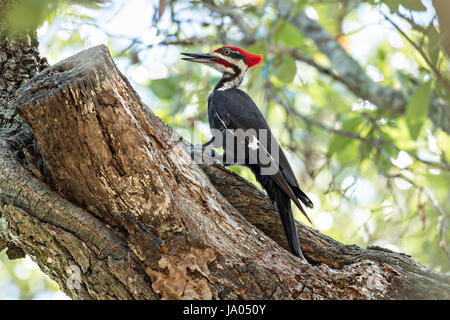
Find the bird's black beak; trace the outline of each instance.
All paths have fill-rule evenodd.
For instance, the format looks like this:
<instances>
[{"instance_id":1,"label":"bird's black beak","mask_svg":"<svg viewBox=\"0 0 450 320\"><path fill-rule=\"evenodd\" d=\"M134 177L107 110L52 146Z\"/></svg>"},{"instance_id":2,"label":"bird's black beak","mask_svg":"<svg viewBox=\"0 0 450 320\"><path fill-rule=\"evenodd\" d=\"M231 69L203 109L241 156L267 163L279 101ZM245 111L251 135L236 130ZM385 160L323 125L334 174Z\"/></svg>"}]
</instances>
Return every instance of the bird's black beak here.
<instances>
[{"instance_id":1,"label":"bird's black beak","mask_svg":"<svg viewBox=\"0 0 450 320\"><path fill-rule=\"evenodd\" d=\"M192 62L196 62L201 63L208 62L213 59L218 57L209 54L193 53L181 53L181 54L189 57L184 57L181 59Z\"/></svg>"}]
</instances>

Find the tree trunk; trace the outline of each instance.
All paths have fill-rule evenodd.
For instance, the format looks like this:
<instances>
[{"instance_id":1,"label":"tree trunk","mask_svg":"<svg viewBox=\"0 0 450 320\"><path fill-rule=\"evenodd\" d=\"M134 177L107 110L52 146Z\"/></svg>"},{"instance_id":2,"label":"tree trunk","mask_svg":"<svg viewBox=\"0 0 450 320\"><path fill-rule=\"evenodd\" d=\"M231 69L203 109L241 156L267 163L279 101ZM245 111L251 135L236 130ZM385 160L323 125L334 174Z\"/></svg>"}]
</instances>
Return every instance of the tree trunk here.
<instances>
[{"instance_id":1,"label":"tree trunk","mask_svg":"<svg viewBox=\"0 0 450 320\"><path fill-rule=\"evenodd\" d=\"M34 176L18 162L4 142L0 144L0 237L9 246L21 248L35 260L45 272L57 281L69 296L79 299L414 299L419 298L450 299L450 278L423 266L407 256L376 247L365 250L353 245L343 245L302 224L298 224L299 234L308 263L288 253L281 224L274 208L265 195L249 183L216 163L196 165L191 158L188 143L181 140L178 134L159 119L142 102L125 77L119 72L105 46L99 46L80 53L45 70L19 89L14 102L16 109L29 125L42 152L41 164L33 166Z\"/></svg>"}]
</instances>

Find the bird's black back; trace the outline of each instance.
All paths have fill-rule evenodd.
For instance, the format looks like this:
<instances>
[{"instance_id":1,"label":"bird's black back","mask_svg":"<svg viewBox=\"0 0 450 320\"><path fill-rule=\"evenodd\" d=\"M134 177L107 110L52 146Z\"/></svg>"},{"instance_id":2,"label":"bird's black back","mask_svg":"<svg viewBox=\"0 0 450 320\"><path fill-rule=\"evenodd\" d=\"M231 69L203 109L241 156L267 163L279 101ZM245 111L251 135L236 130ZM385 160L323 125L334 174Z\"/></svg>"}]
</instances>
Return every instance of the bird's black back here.
<instances>
[{"instance_id":1,"label":"bird's black back","mask_svg":"<svg viewBox=\"0 0 450 320\"><path fill-rule=\"evenodd\" d=\"M240 129L245 130L252 129L256 130L257 138L261 142L258 130L263 129L267 130L267 134L266 145L262 146L268 151L275 150L278 152L278 160L279 171L274 175L262 175L261 165L255 164L243 163L252 170L257 180L266 191L269 197L276 206L279 212L288 241L290 247L293 253L298 256L303 257L294 220L292 213L290 200L293 200L302 212L307 216L298 199L304 203L307 207L312 207L312 203L299 187L298 183L290 165L281 147L275 138L274 138L267 122L259 109L250 97L242 90L235 88L231 88L223 91L216 90L208 97L208 115L210 128L222 131L224 135L227 129L235 130ZM225 153L228 153L224 144L224 146Z\"/></svg>"},{"instance_id":2,"label":"bird's black back","mask_svg":"<svg viewBox=\"0 0 450 320\"><path fill-rule=\"evenodd\" d=\"M244 131L250 129L256 129L259 141L259 129L263 129L267 130L267 145L263 146L268 150L277 150L279 159L279 165L284 177L291 186L298 187L298 183L291 167L283 150L276 139L272 135L270 128L262 113L248 94L241 90L236 88L232 88L222 91L215 90L208 98L208 116L210 127L219 130L223 129L222 120L227 124L227 128L232 129L243 129ZM273 147L271 141L276 144Z\"/></svg>"}]
</instances>

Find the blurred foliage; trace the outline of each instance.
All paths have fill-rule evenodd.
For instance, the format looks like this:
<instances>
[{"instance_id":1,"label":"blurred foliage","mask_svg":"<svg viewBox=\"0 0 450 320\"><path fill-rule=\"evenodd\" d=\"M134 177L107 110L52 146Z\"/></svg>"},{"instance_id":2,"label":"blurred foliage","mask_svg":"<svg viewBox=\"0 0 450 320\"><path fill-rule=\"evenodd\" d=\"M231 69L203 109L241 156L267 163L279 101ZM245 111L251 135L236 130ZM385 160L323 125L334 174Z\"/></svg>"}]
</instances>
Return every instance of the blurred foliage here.
<instances>
[{"instance_id":1,"label":"blurred foliage","mask_svg":"<svg viewBox=\"0 0 450 320\"><path fill-rule=\"evenodd\" d=\"M4 251L3 253L0 253L0 300L9 299L24 299L28 300L33 299L48 299L55 298L62 299L66 298L64 294L58 293L59 287L57 283L49 279L29 257L22 259L13 261L9 261Z\"/></svg>"},{"instance_id":2,"label":"blurred foliage","mask_svg":"<svg viewBox=\"0 0 450 320\"><path fill-rule=\"evenodd\" d=\"M270 1L260 0L156 1L126 1L112 0L109 5L94 9L66 4L35 18L38 23L47 20L38 31L42 52L53 62L99 42L107 43L119 66L130 79L154 112L188 139L197 144L208 140L210 135L207 123L207 98L221 75L202 66L180 61L178 52L208 52L222 45L237 45L251 52L264 54L264 64L250 70L242 86L252 97L265 115L284 148L304 190L311 196L316 207L310 214L315 226L324 233L344 243L355 243L363 247L377 245L409 254L424 264L441 272L450 272L450 235L448 231L450 220L450 135L430 121L428 112L431 99L441 99L450 105L449 74L448 30L441 30L433 4L439 0L344 0L332 1L324 0ZM304 9L309 17L318 21L363 68L375 82L401 92L409 100L404 114L393 114L358 97L343 85L344 79L337 78L327 57L318 50L310 39L289 22L289 15ZM234 171L255 183L247 168L233 167ZM297 211L296 218L307 223ZM135 7L150 9L144 13Z\"/></svg>"},{"instance_id":3,"label":"blurred foliage","mask_svg":"<svg viewBox=\"0 0 450 320\"><path fill-rule=\"evenodd\" d=\"M72 5L82 5L89 8L100 8L100 4L105 4L110 0L38 0L40 1L32 0L4 0L6 9L0 11L0 17L6 20L13 31L22 31L38 27L45 21L52 22L55 17L65 12Z\"/></svg>"}]
</instances>

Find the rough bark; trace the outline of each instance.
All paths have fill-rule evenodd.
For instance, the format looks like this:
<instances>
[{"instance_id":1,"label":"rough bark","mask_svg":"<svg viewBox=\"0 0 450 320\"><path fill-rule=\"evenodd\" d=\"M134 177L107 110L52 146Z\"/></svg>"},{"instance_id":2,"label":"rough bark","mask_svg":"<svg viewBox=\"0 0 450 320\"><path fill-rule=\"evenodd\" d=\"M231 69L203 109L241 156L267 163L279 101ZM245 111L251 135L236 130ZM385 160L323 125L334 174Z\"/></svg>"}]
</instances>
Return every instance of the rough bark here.
<instances>
[{"instance_id":1,"label":"rough bark","mask_svg":"<svg viewBox=\"0 0 450 320\"><path fill-rule=\"evenodd\" d=\"M378 248L364 249L341 244L299 223L299 232L309 264L297 258L284 249L286 245L277 214L265 195L249 183L217 164L195 165L176 132L168 127L145 106L124 76L120 74L106 48L101 46L81 53L43 71L18 91L15 107L30 126L44 155L44 171L37 173L47 184L31 174L11 154L6 143L0 144L0 238L10 246L20 248L35 259L44 271L60 283L64 291L75 299L301 299L396 299L423 298L446 299L450 298L450 279L429 269L407 256ZM70 285L74 268L80 270L80 286Z\"/></svg>"},{"instance_id":2,"label":"rough bark","mask_svg":"<svg viewBox=\"0 0 450 320\"><path fill-rule=\"evenodd\" d=\"M11 103L18 88L36 74L48 66L46 59L41 59L38 48L38 44L35 31L25 30L21 32L12 31L7 24L5 17L7 11L12 8L17 1L11 0L6 1L0 1L0 140L2 147L2 151L7 149L11 156L27 166L27 162L33 158L38 158L39 151L34 143L33 135L28 126L18 114L12 110ZM6 254L11 259L15 259L24 257L24 253L20 248L6 242L5 240L0 238L0 250L8 248ZM38 173L38 171L32 163L29 167L35 172Z\"/></svg>"},{"instance_id":3,"label":"rough bark","mask_svg":"<svg viewBox=\"0 0 450 320\"><path fill-rule=\"evenodd\" d=\"M10 145L14 150L19 151L25 147L29 147L32 143L33 139L32 135L27 126L19 116L8 106L9 102L13 100L14 95L18 88L29 79L48 66L46 60L40 58L37 47L38 45L34 34L11 34L7 32L4 23L0 21L0 138L7 139Z\"/></svg>"}]
</instances>

